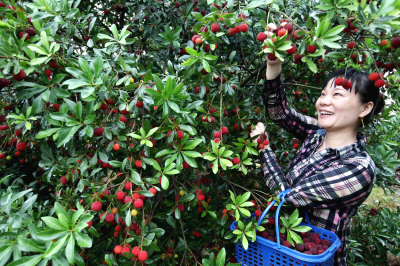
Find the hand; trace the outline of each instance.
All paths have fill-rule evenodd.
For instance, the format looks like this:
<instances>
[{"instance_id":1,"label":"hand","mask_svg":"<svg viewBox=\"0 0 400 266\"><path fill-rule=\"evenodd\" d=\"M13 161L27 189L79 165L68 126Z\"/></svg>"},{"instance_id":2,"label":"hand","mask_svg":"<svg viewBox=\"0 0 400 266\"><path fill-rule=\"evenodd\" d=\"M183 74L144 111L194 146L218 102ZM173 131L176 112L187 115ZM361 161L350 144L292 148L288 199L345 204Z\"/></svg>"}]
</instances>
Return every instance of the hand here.
<instances>
[{"instance_id":1,"label":"hand","mask_svg":"<svg viewBox=\"0 0 400 266\"><path fill-rule=\"evenodd\" d=\"M269 23L267 26L268 30L265 33L267 34L268 38L270 38L272 37L274 33L273 31L276 31L278 28L274 23ZM282 63L281 61L277 59L273 60L273 61L268 59L268 56L266 56L266 60L269 66L270 65L274 65ZM287 34L286 41L290 41L291 35L291 34L293 34L288 32ZM284 28L287 23L288 22L282 22L279 28L283 28Z\"/></svg>"},{"instance_id":2,"label":"hand","mask_svg":"<svg viewBox=\"0 0 400 266\"><path fill-rule=\"evenodd\" d=\"M269 141L268 135L266 131L265 132L265 127L263 123L259 122L256 126L254 130L251 131L250 136L251 137L253 137L257 135L261 135L260 136L263 140L267 140ZM252 141L255 143L257 143L257 139L259 138L257 138ZM265 146L267 149L267 146L269 147L269 143L268 145Z\"/></svg>"}]
</instances>

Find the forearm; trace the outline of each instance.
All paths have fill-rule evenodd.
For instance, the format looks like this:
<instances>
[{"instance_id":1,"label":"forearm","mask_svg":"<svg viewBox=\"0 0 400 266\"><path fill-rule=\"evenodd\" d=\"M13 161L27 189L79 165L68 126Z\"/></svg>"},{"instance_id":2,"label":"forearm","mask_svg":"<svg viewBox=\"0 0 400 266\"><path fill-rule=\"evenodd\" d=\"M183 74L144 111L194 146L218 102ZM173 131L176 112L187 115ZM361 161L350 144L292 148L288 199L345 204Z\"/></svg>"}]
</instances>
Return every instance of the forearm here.
<instances>
[{"instance_id":1,"label":"forearm","mask_svg":"<svg viewBox=\"0 0 400 266\"><path fill-rule=\"evenodd\" d=\"M266 79L267 80L271 80L276 78L281 72L282 67L282 63L279 59L275 60L280 62L274 62L273 65L270 65L267 61Z\"/></svg>"}]
</instances>

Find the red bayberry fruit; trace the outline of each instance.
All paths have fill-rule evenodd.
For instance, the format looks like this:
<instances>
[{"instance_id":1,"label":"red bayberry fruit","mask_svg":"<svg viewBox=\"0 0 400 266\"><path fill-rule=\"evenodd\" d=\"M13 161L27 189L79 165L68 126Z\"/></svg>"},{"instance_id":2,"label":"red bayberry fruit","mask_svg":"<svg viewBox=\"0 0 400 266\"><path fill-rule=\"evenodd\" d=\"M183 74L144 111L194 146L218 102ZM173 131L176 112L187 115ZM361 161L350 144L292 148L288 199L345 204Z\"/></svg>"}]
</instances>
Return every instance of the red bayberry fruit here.
<instances>
[{"instance_id":1,"label":"red bayberry fruit","mask_svg":"<svg viewBox=\"0 0 400 266\"><path fill-rule=\"evenodd\" d=\"M396 37L391 41L391 45L393 49L399 48L400 46L400 37Z\"/></svg>"},{"instance_id":2,"label":"red bayberry fruit","mask_svg":"<svg viewBox=\"0 0 400 266\"><path fill-rule=\"evenodd\" d=\"M214 131L214 138L220 138L221 136L221 132L220 131L216 131L215 133Z\"/></svg>"},{"instance_id":3,"label":"red bayberry fruit","mask_svg":"<svg viewBox=\"0 0 400 266\"><path fill-rule=\"evenodd\" d=\"M138 257L139 261L143 261L147 260L148 256L148 255L147 251L140 251L138 255Z\"/></svg>"},{"instance_id":4,"label":"red bayberry fruit","mask_svg":"<svg viewBox=\"0 0 400 266\"><path fill-rule=\"evenodd\" d=\"M18 151L22 151L26 149L27 146L25 142L19 142L16 146L16 147Z\"/></svg>"},{"instance_id":5,"label":"red bayberry fruit","mask_svg":"<svg viewBox=\"0 0 400 266\"><path fill-rule=\"evenodd\" d=\"M120 149L120 145L118 143L114 143L113 148L115 151L121 150Z\"/></svg>"},{"instance_id":6,"label":"red bayberry fruit","mask_svg":"<svg viewBox=\"0 0 400 266\"><path fill-rule=\"evenodd\" d=\"M355 46L355 42L350 42L348 45L349 50L350 49L353 49Z\"/></svg>"},{"instance_id":7,"label":"red bayberry fruit","mask_svg":"<svg viewBox=\"0 0 400 266\"><path fill-rule=\"evenodd\" d=\"M96 211L100 211L102 207L102 203L100 201L96 201L92 203L91 208L92 210L98 212Z\"/></svg>"},{"instance_id":8,"label":"red bayberry fruit","mask_svg":"<svg viewBox=\"0 0 400 266\"><path fill-rule=\"evenodd\" d=\"M153 187L148 190L154 195L157 193L157 190Z\"/></svg>"},{"instance_id":9,"label":"red bayberry fruit","mask_svg":"<svg viewBox=\"0 0 400 266\"><path fill-rule=\"evenodd\" d=\"M60 178L60 182L65 185L66 184L70 181L65 177L67 176L63 176Z\"/></svg>"},{"instance_id":10,"label":"red bayberry fruit","mask_svg":"<svg viewBox=\"0 0 400 266\"><path fill-rule=\"evenodd\" d=\"M138 199L134 201L134 207L138 209L142 207L143 207L143 200L142 199Z\"/></svg>"},{"instance_id":11,"label":"red bayberry fruit","mask_svg":"<svg viewBox=\"0 0 400 266\"><path fill-rule=\"evenodd\" d=\"M292 44L292 47L286 51L290 54L294 54L295 53L297 49L295 48L297 47Z\"/></svg>"},{"instance_id":12,"label":"red bayberry fruit","mask_svg":"<svg viewBox=\"0 0 400 266\"><path fill-rule=\"evenodd\" d=\"M113 220L114 221L115 216L113 215L115 214L110 213L108 214L107 215L105 219L107 223L108 221L110 224Z\"/></svg>"},{"instance_id":13,"label":"red bayberry fruit","mask_svg":"<svg viewBox=\"0 0 400 266\"><path fill-rule=\"evenodd\" d=\"M278 32L278 36L282 37L283 36L286 34L287 30L285 29L280 29Z\"/></svg>"},{"instance_id":14,"label":"red bayberry fruit","mask_svg":"<svg viewBox=\"0 0 400 266\"><path fill-rule=\"evenodd\" d=\"M21 81L25 79L26 77L26 73L25 71L21 69L18 74L13 74L13 78L18 81Z\"/></svg>"},{"instance_id":15,"label":"red bayberry fruit","mask_svg":"<svg viewBox=\"0 0 400 266\"><path fill-rule=\"evenodd\" d=\"M287 23L289 24L286 24L284 28L289 32L287 33L291 33L293 30L293 25L291 23Z\"/></svg>"},{"instance_id":16,"label":"red bayberry fruit","mask_svg":"<svg viewBox=\"0 0 400 266\"><path fill-rule=\"evenodd\" d=\"M104 128L100 127L99 128L95 128L94 131L94 135L98 136L102 136L104 132Z\"/></svg>"},{"instance_id":17,"label":"red bayberry fruit","mask_svg":"<svg viewBox=\"0 0 400 266\"><path fill-rule=\"evenodd\" d=\"M222 127L222 129L221 130L223 135L228 134L229 131L227 127Z\"/></svg>"},{"instance_id":18,"label":"red bayberry fruit","mask_svg":"<svg viewBox=\"0 0 400 266\"><path fill-rule=\"evenodd\" d=\"M49 61L49 67L54 68L58 68L59 67L55 59L53 59Z\"/></svg>"},{"instance_id":19,"label":"red bayberry fruit","mask_svg":"<svg viewBox=\"0 0 400 266\"><path fill-rule=\"evenodd\" d=\"M377 73L371 73L368 78L370 79L368 80L375 81L379 78L379 74Z\"/></svg>"},{"instance_id":20,"label":"red bayberry fruit","mask_svg":"<svg viewBox=\"0 0 400 266\"><path fill-rule=\"evenodd\" d=\"M248 30L248 25L247 24L243 24L243 22L240 26L240 31L243 32L247 32Z\"/></svg>"},{"instance_id":21,"label":"red bayberry fruit","mask_svg":"<svg viewBox=\"0 0 400 266\"><path fill-rule=\"evenodd\" d=\"M220 25L217 23L213 23L211 26L211 31L215 33L219 31L220 29Z\"/></svg>"},{"instance_id":22,"label":"red bayberry fruit","mask_svg":"<svg viewBox=\"0 0 400 266\"><path fill-rule=\"evenodd\" d=\"M115 246L114 250L115 254L121 254L123 248L121 247L123 246L118 245L116 246Z\"/></svg>"},{"instance_id":23,"label":"red bayberry fruit","mask_svg":"<svg viewBox=\"0 0 400 266\"><path fill-rule=\"evenodd\" d=\"M240 163L240 159L237 157L235 157L232 162L233 162L234 165L236 165Z\"/></svg>"},{"instance_id":24,"label":"red bayberry fruit","mask_svg":"<svg viewBox=\"0 0 400 266\"><path fill-rule=\"evenodd\" d=\"M335 79L335 83L337 86L341 86L343 78L338 77L340 78Z\"/></svg>"},{"instance_id":25,"label":"red bayberry fruit","mask_svg":"<svg viewBox=\"0 0 400 266\"><path fill-rule=\"evenodd\" d=\"M137 168L141 168L142 167L141 160L137 160L136 159L135 164Z\"/></svg>"},{"instance_id":26,"label":"red bayberry fruit","mask_svg":"<svg viewBox=\"0 0 400 266\"><path fill-rule=\"evenodd\" d=\"M296 30L294 33L293 37L296 39L301 39L302 37L303 36L298 36L297 33L301 30Z\"/></svg>"},{"instance_id":27,"label":"red bayberry fruit","mask_svg":"<svg viewBox=\"0 0 400 266\"><path fill-rule=\"evenodd\" d=\"M182 139L184 136L184 132L182 131L177 131L177 137L178 139Z\"/></svg>"},{"instance_id":28,"label":"red bayberry fruit","mask_svg":"<svg viewBox=\"0 0 400 266\"><path fill-rule=\"evenodd\" d=\"M205 195L201 193L202 194L199 194L197 195L197 199L200 201L204 201L205 197Z\"/></svg>"},{"instance_id":29,"label":"red bayberry fruit","mask_svg":"<svg viewBox=\"0 0 400 266\"><path fill-rule=\"evenodd\" d=\"M267 36L264 32L260 32L257 36L257 40L260 42L263 42L267 37Z\"/></svg>"},{"instance_id":30,"label":"red bayberry fruit","mask_svg":"<svg viewBox=\"0 0 400 266\"><path fill-rule=\"evenodd\" d=\"M145 103L139 102L141 101L137 100L136 105L138 108L143 108L144 104Z\"/></svg>"},{"instance_id":31,"label":"red bayberry fruit","mask_svg":"<svg viewBox=\"0 0 400 266\"><path fill-rule=\"evenodd\" d=\"M317 51L317 46L315 45L308 45L307 49L305 50L309 53L315 53L316 49Z\"/></svg>"},{"instance_id":32,"label":"red bayberry fruit","mask_svg":"<svg viewBox=\"0 0 400 266\"><path fill-rule=\"evenodd\" d=\"M132 249L132 254L136 256L138 256L141 250L140 247L136 246Z\"/></svg>"},{"instance_id":33,"label":"red bayberry fruit","mask_svg":"<svg viewBox=\"0 0 400 266\"><path fill-rule=\"evenodd\" d=\"M374 84L376 88L377 86L378 88L384 86L385 85L385 81L381 80L383 79L380 79L376 80Z\"/></svg>"},{"instance_id":34,"label":"red bayberry fruit","mask_svg":"<svg viewBox=\"0 0 400 266\"><path fill-rule=\"evenodd\" d=\"M124 185L125 190L131 190L133 185L132 186L132 182L126 182Z\"/></svg>"}]
</instances>

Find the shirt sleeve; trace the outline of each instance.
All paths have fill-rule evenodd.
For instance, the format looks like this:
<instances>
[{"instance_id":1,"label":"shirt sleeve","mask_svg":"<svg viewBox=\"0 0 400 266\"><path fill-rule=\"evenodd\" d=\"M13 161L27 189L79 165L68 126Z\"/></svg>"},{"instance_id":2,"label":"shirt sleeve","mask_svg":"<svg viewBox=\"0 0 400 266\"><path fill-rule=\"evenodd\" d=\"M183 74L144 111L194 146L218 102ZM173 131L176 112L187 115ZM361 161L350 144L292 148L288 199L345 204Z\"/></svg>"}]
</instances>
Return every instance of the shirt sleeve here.
<instances>
[{"instance_id":1,"label":"shirt sleeve","mask_svg":"<svg viewBox=\"0 0 400 266\"><path fill-rule=\"evenodd\" d=\"M284 174L277 160L275 155L271 149L266 149L261 151L260 152L260 157L261 167L263 171L264 176L264 180L267 186L271 189L273 189L278 186L281 188L277 191L275 191L276 195L290 187L289 183Z\"/></svg>"},{"instance_id":2,"label":"shirt sleeve","mask_svg":"<svg viewBox=\"0 0 400 266\"><path fill-rule=\"evenodd\" d=\"M321 128L316 124L318 124L318 120L309 116L304 115L294 109L287 104L287 99L282 80L281 73L275 79L269 80L265 80L264 83L262 97L268 114L271 120L298 139L304 141L309 134L316 130Z\"/></svg>"},{"instance_id":3,"label":"shirt sleeve","mask_svg":"<svg viewBox=\"0 0 400 266\"><path fill-rule=\"evenodd\" d=\"M356 162L340 161L318 173L304 178L292 187L290 191L285 198L286 202L292 204L296 207L321 208L341 207L361 204L369 194L374 183L375 177L375 172L367 168L363 165ZM267 185L272 189L276 186L278 181L283 181L282 184L287 186L283 173L276 171L270 171L267 176L263 177L267 180Z\"/></svg>"}]
</instances>

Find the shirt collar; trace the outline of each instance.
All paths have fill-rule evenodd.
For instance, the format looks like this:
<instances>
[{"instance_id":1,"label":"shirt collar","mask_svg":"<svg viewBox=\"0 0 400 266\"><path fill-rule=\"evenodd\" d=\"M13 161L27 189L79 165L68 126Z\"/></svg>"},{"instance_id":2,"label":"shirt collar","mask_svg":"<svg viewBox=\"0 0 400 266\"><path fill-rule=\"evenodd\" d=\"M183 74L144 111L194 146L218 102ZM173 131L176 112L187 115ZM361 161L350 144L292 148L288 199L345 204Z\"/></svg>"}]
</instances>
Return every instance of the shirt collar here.
<instances>
[{"instance_id":1,"label":"shirt collar","mask_svg":"<svg viewBox=\"0 0 400 266\"><path fill-rule=\"evenodd\" d=\"M354 143L349 145L338 148L328 148L327 151L329 153L335 153L338 158L343 159L363 151L366 144L366 138L364 134L360 132L357 132L357 142ZM322 140L326 133L326 129L317 129L317 133L319 136L319 144Z\"/></svg>"}]
</instances>

